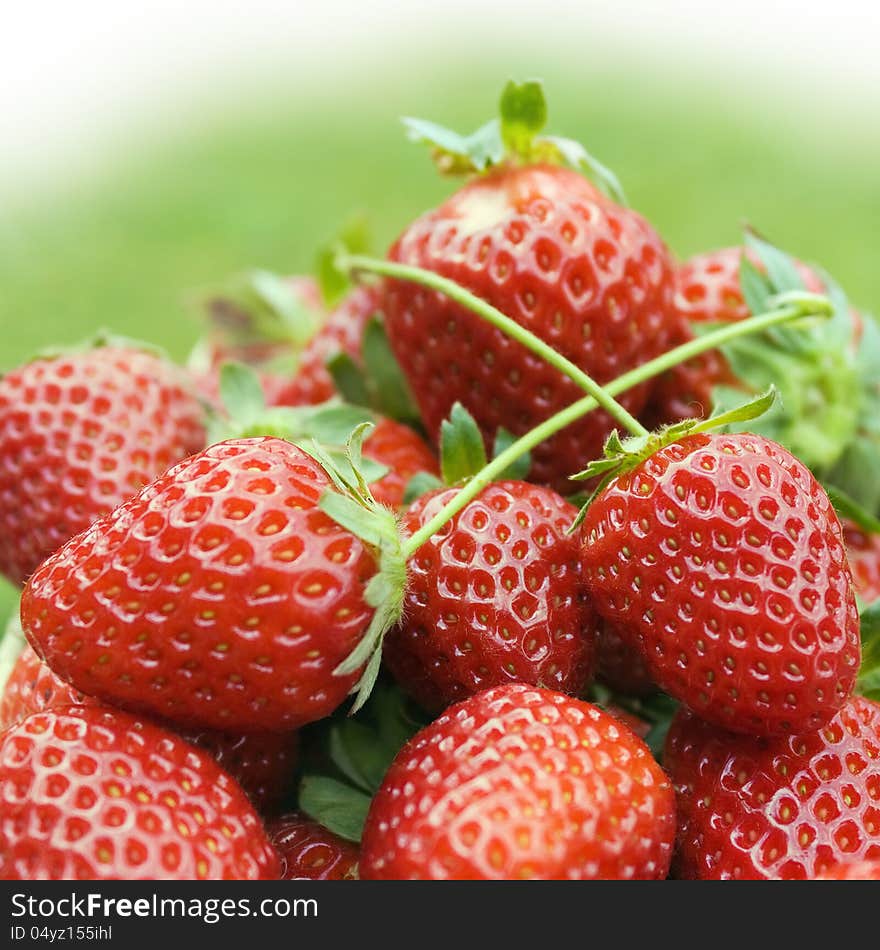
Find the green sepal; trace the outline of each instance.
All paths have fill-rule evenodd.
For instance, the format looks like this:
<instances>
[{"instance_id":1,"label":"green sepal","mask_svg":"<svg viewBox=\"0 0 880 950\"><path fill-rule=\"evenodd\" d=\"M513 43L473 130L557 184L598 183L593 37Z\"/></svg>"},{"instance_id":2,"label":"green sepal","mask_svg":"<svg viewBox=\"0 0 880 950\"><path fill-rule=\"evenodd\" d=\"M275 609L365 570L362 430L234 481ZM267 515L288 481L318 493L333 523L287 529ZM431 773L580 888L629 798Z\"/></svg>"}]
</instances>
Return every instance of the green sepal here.
<instances>
[{"instance_id":1,"label":"green sepal","mask_svg":"<svg viewBox=\"0 0 880 950\"><path fill-rule=\"evenodd\" d=\"M364 329L361 351L361 365L347 353L341 351L331 356L326 365L337 389L347 401L366 406L387 417L415 426L420 422L420 416L406 378L390 346L382 314L376 312L367 322Z\"/></svg>"},{"instance_id":2,"label":"green sepal","mask_svg":"<svg viewBox=\"0 0 880 950\"><path fill-rule=\"evenodd\" d=\"M442 478L446 485L456 485L469 479L483 469L487 463L485 446L481 432L475 420L460 402L456 402L451 409L449 417L442 422L440 434L440 457Z\"/></svg>"},{"instance_id":3,"label":"green sepal","mask_svg":"<svg viewBox=\"0 0 880 950\"><path fill-rule=\"evenodd\" d=\"M547 120L547 106L541 81L528 81L520 83L510 79L502 91L499 105L501 138L508 153L529 158L532 153L532 144L536 136L545 127Z\"/></svg>"},{"instance_id":4,"label":"green sepal","mask_svg":"<svg viewBox=\"0 0 880 950\"><path fill-rule=\"evenodd\" d=\"M406 378L393 352L388 338L383 315L376 312L365 325L362 347L362 357L367 384L368 400L366 404L383 415L402 422L416 423L420 421L420 416Z\"/></svg>"},{"instance_id":5,"label":"green sepal","mask_svg":"<svg viewBox=\"0 0 880 950\"><path fill-rule=\"evenodd\" d=\"M213 334L236 346L252 343L288 343L298 350L310 340L320 325L321 316L318 311L305 303L287 278L263 269L255 269L232 276L217 288L200 290L195 296L198 306L206 315Z\"/></svg>"},{"instance_id":6,"label":"green sepal","mask_svg":"<svg viewBox=\"0 0 880 950\"><path fill-rule=\"evenodd\" d=\"M740 288L745 302L751 314L757 314L766 311L769 298L773 295L773 289L767 276L758 269L747 254L743 253L740 258L739 273Z\"/></svg>"},{"instance_id":7,"label":"green sepal","mask_svg":"<svg viewBox=\"0 0 880 950\"><path fill-rule=\"evenodd\" d=\"M504 143L502 139L500 121L494 119L483 125L470 135L464 136L433 122L417 118L404 117L402 121L410 141L430 145L437 169L444 175L458 175L484 171L500 163L504 157Z\"/></svg>"},{"instance_id":8,"label":"green sepal","mask_svg":"<svg viewBox=\"0 0 880 950\"><path fill-rule=\"evenodd\" d=\"M582 471L572 476L572 480L599 480L597 485L581 508L569 529L569 533L574 532L583 521L590 506L597 496L616 478L622 473L633 469L666 446L690 435L715 430L727 430L731 425L752 421L759 418L772 407L777 395L775 388L771 386L766 392L731 409L714 415L705 420L691 419L682 420L649 433L622 439L615 429L606 440L603 458L593 461Z\"/></svg>"},{"instance_id":9,"label":"green sepal","mask_svg":"<svg viewBox=\"0 0 880 950\"><path fill-rule=\"evenodd\" d=\"M319 500L319 507L331 518L358 537L372 550L377 562L377 571L365 586L364 601L375 610L370 622L356 648L332 671L335 676L349 676L361 670L361 675L350 691L355 697L349 714L357 712L367 700L379 674L383 639L386 633L401 618L406 580L406 564L401 536L394 513L374 500L360 471L362 462L361 447L368 426L362 425L353 431L346 448L346 465L340 466L314 441L303 446L324 468L334 486L324 491Z\"/></svg>"},{"instance_id":10,"label":"green sepal","mask_svg":"<svg viewBox=\"0 0 880 950\"><path fill-rule=\"evenodd\" d=\"M531 453L525 453L520 456L499 475L497 479L525 480L531 467ZM503 426L497 429L493 447L493 458L497 458L517 441L517 437Z\"/></svg>"},{"instance_id":11,"label":"green sepal","mask_svg":"<svg viewBox=\"0 0 880 950\"><path fill-rule=\"evenodd\" d=\"M601 162L580 143L568 138L553 136L544 136L536 144L536 155L544 159L567 165L580 172L593 181L602 193L620 205L627 207L628 203L625 192L617 175L607 166Z\"/></svg>"},{"instance_id":12,"label":"green sepal","mask_svg":"<svg viewBox=\"0 0 880 950\"><path fill-rule=\"evenodd\" d=\"M866 606L860 613L860 628L862 655L862 660L857 687L857 692L875 701L880 701L880 599Z\"/></svg>"},{"instance_id":13,"label":"green sepal","mask_svg":"<svg viewBox=\"0 0 880 950\"><path fill-rule=\"evenodd\" d=\"M7 682L12 671L27 643L21 623L18 602L15 606L5 626L0 642L0 697L4 693Z\"/></svg>"},{"instance_id":14,"label":"green sepal","mask_svg":"<svg viewBox=\"0 0 880 950\"><path fill-rule=\"evenodd\" d=\"M880 533L880 520L842 490L833 485L826 484L825 488L831 502L839 516L847 518L863 530L872 534Z\"/></svg>"},{"instance_id":15,"label":"green sepal","mask_svg":"<svg viewBox=\"0 0 880 950\"><path fill-rule=\"evenodd\" d=\"M328 359L326 366L336 388L346 401L358 405L368 405L370 398L367 382L362 369L347 352L341 350Z\"/></svg>"},{"instance_id":16,"label":"green sepal","mask_svg":"<svg viewBox=\"0 0 880 950\"><path fill-rule=\"evenodd\" d=\"M500 118L491 120L469 135L463 135L430 121L408 117L402 120L411 140L429 145L436 164L441 173L451 175L482 173L506 162L524 164L542 162L568 165L591 179L603 193L620 204L626 204L625 196L617 176L576 141L563 137L540 135L547 122L547 105L542 83L537 79L520 83L510 79L503 89L498 105Z\"/></svg>"},{"instance_id":17,"label":"green sepal","mask_svg":"<svg viewBox=\"0 0 880 950\"><path fill-rule=\"evenodd\" d=\"M356 843L360 841L370 804L370 797L363 792L327 776L313 775L305 775L302 780L299 791L299 806L302 811L321 825L340 837Z\"/></svg>"},{"instance_id":18,"label":"green sepal","mask_svg":"<svg viewBox=\"0 0 880 950\"><path fill-rule=\"evenodd\" d=\"M325 243L319 250L316 256L315 270L324 305L330 308L335 307L352 287L352 280L349 272L337 266L337 258L341 252L362 254L368 253L372 245L371 230L368 218L365 214L359 213L351 216L332 240Z\"/></svg>"},{"instance_id":19,"label":"green sepal","mask_svg":"<svg viewBox=\"0 0 880 950\"><path fill-rule=\"evenodd\" d=\"M410 478L405 488L403 499L404 505L409 505L422 496L430 492L444 487L445 483L433 473L419 471Z\"/></svg>"}]
</instances>

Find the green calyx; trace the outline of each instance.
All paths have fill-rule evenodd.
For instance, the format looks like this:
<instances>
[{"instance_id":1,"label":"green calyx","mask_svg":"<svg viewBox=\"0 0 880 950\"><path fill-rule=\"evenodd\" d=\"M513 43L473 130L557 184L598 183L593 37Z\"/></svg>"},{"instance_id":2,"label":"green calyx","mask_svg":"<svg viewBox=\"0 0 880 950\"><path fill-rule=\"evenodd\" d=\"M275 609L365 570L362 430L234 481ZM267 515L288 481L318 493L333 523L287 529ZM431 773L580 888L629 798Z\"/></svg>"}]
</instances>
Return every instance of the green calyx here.
<instances>
[{"instance_id":1,"label":"green calyx","mask_svg":"<svg viewBox=\"0 0 880 950\"><path fill-rule=\"evenodd\" d=\"M536 79L520 83L510 80L504 88L499 101L499 117L491 120L469 135L462 135L432 122L414 118L404 118L403 122L411 139L429 145L438 168L443 174L456 175L481 173L503 164L528 164L542 162L567 165L586 175L609 197L620 204L626 204L624 192L616 175L574 140L541 134L547 122L547 106L542 83Z\"/></svg>"},{"instance_id":2,"label":"green calyx","mask_svg":"<svg viewBox=\"0 0 880 950\"><path fill-rule=\"evenodd\" d=\"M420 416L406 378L392 351L386 332L383 315L377 312L370 317L364 328L359 363L346 352L340 350L327 361L327 368L338 392L350 403L369 407L379 413L418 428L421 422Z\"/></svg>"},{"instance_id":3,"label":"green calyx","mask_svg":"<svg viewBox=\"0 0 880 950\"><path fill-rule=\"evenodd\" d=\"M880 701L880 601L876 601L863 609L860 614L860 628L862 655L862 661L856 691L860 694L875 701Z\"/></svg>"},{"instance_id":4,"label":"green calyx","mask_svg":"<svg viewBox=\"0 0 880 950\"><path fill-rule=\"evenodd\" d=\"M359 842L371 799L378 789L389 766L404 744L426 723L396 686L381 682L375 689L358 719L334 717L318 726L313 745L318 751L322 767L320 772L308 771L302 780L298 795L300 809L320 824L347 840Z\"/></svg>"},{"instance_id":5,"label":"green calyx","mask_svg":"<svg viewBox=\"0 0 880 950\"><path fill-rule=\"evenodd\" d=\"M224 411L212 413L208 425L209 442L214 443L228 439L273 436L302 446L306 442L319 443L337 467L346 468L348 461L347 443L354 431L361 425L374 422L374 416L368 409L333 400L314 406L288 407L267 407L258 375L252 368L239 363L225 363L220 371L220 393ZM388 474L388 469L371 459L361 457L360 472L369 484ZM354 478L354 473L349 473L349 478Z\"/></svg>"},{"instance_id":6,"label":"green calyx","mask_svg":"<svg viewBox=\"0 0 880 950\"><path fill-rule=\"evenodd\" d=\"M732 409L718 413L705 420L688 419L667 426L643 436L634 436L622 440L615 429L606 441L603 457L590 463L582 472L572 476L572 480L598 480L598 484L580 510L570 529L574 531L582 522L590 505L612 480L635 468L662 449L676 441L702 432L728 430L742 423L758 419L771 409L777 396L776 390L771 386L765 393Z\"/></svg>"},{"instance_id":7,"label":"green calyx","mask_svg":"<svg viewBox=\"0 0 880 950\"><path fill-rule=\"evenodd\" d=\"M255 269L233 276L216 288L202 289L196 296L196 302L209 326L211 339L222 346L232 348L243 348L276 344L289 345L294 352L300 350L312 337L320 326L322 316L316 309L307 305L290 280L266 270ZM197 364L200 353L198 348L189 363Z\"/></svg>"},{"instance_id":8,"label":"green calyx","mask_svg":"<svg viewBox=\"0 0 880 950\"><path fill-rule=\"evenodd\" d=\"M862 376L853 344L854 333L850 308L839 288L826 276L832 315L829 319L804 326L775 327L760 336L740 337L720 348L734 374L747 390L760 393L772 384L779 388L780 398L774 407L753 430L784 445L819 475L832 470L855 439L863 402ZM804 282L792 257L752 233L747 231L740 269L740 286L747 305L753 314L766 310L769 301L804 292ZM721 385L713 393L715 407L723 411L742 399L742 390ZM756 266L750 254L761 264Z\"/></svg>"},{"instance_id":9,"label":"green calyx","mask_svg":"<svg viewBox=\"0 0 880 950\"><path fill-rule=\"evenodd\" d=\"M401 618L406 581L406 558L396 517L392 511L374 500L364 473L362 444L371 427L371 423L363 423L356 428L348 440L345 452L346 464L342 466L316 441L304 441L300 446L321 464L334 485L323 493L319 502L320 508L337 523L359 538L373 551L377 564L377 571L367 584L364 595L366 603L374 609L373 617L362 639L352 652L333 672L338 676L348 676L362 670L361 676L350 691L356 697L350 712L357 712L368 698L379 674L384 636Z\"/></svg>"}]
</instances>

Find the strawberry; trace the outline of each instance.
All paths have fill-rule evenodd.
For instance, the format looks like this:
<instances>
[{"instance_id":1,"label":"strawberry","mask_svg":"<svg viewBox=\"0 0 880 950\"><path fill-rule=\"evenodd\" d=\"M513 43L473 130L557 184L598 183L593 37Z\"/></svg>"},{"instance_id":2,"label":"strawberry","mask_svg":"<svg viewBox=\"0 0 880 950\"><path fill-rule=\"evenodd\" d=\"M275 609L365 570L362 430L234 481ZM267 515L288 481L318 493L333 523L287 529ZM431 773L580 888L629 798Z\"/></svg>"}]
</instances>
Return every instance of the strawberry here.
<instances>
[{"instance_id":1,"label":"strawberry","mask_svg":"<svg viewBox=\"0 0 880 950\"><path fill-rule=\"evenodd\" d=\"M379 294L376 288L364 285L353 289L328 316L326 320L307 344L300 355L295 375L283 391L275 404L282 405L319 404L337 395L336 385L326 365L338 354L343 352L356 362L360 361L364 332L368 321L380 308Z\"/></svg>"},{"instance_id":2,"label":"strawberry","mask_svg":"<svg viewBox=\"0 0 880 950\"><path fill-rule=\"evenodd\" d=\"M674 719L667 738L663 761L676 789L679 818L677 869L681 877L711 879L809 878L828 872L836 863L880 859L880 705L855 696L821 729L770 738L730 734L682 709Z\"/></svg>"},{"instance_id":3,"label":"strawberry","mask_svg":"<svg viewBox=\"0 0 880 950\"><path fill-rule=\"evenodd\" d=\"M617 692L633 696L643 695L651 692L656 688L651 676L646 662L636 643L628 642L615 623L601 619L598 626L597 649L597 677L610 688Z\"/></svg>"},{"instance_id":4,"label":"strawberry","mask_svg":"<svg viewBox=\"0 0 880 950\"><path fill-rule=\"evenodd\" d=\"M235 734L206 730L175 730L188 741L206 750L237 781L260 812L270 812L279 805L290 786L295 766L298 742L296 733L265 733ZM53 672L30 646L25 646L10 674L0 700L0 730L6 729L33 713L64 708L71 705L102 706L100 702L77 691Z\"/></svg>"},{"instance_id":5,"label":"strawberry","mask_svg":"<svg viewBox=\"0 0 880 950\"><path fill-rule=\"evenodd\" d=\"M277 438L238 439L217 444L173 468L129 501L64 546L33 575L23 593L20 618L29 640L54 670L77 689L111 703L185 726L237 731L287 731L330 714L346 697L400 604L395 591L404 573L394 515L379 506L360 505L341 491L342 481L301 449ZM351 525L361 513L368 522L367 543L335 521L335 516Z\"/></svg>"},{"instance_id":6,"label":"strawberry","mask_svg":"<svg viewBox=\"0 0 880 950\"><path fill-rule=\"evenodd\" d=\"M672 789L643 742L610 715L589 704L558 693L521 684L508 684L473 696L452 707L412 739L396 757L370 807L363 833L360 870L362 879L516 879L665 878L671 857L675 822Z\"/></svg>"},{"instance_id":7,"label":"strawberry","mask_svg":"<svg viewBox=\"0 0 880 950\"><path fill-rule=\"evenodd\" d=\"M704 718L735 731L764 734L808 731L829 720L853 691L860 659L858 616L841 528L827 495L806 467L780 446L760 436L748 434L718 435L697 430L674 441L676 431L609 447L609 457L583 473L586 477L604 466L604 485L587 508L583 524L585 581L599 613L619 628L627 641L640 644L649 672L657 684Z\"/></svg>"},{"instance_id":8,"label":"strawberry","mask_svg":"<svg viewBox=\"0 0 880 950\"><path fill-rule=\"evenodd\" d=\"M844 540L856 592L867 604L880 598L880 534L868 532L849 520L843 520Z\"/></svg>"},{"instance_id":9,"label":"strawberry","mask_svg":"<svg viewBox=\"0 0 880 950\"><path fill-rule=\"evenodd\" d=\"M577 694L585 687L592 669L596 621L594 611L581 590L580 542L567 532L577 510L551 489L511 480L490 484L442 529L421 546L410 560L402 621L386 636L384 660L400 685L428 710L437 710L491 686L517 681ZM425 494L410 506L403 518L403 531L413 535L460 491L456 488L447 488Z\"/></svg>"},{"instance_id":10,"label":"strawberry","mask_svg":"<svg viewBox=\"0 0 880 950\"><path fill-rule=\"evenodd\" d=\"M738 322L747 318L751 313L739 282L743 255L762 273L766 274L767 268L756 251L750 246L735 246L699 254L677 267L675 275L675 306L683 322L672 345L686 342L692 335L689 325L722 324ZM713 404L713 389L718 385L737 386L737 378L720 352L710 351L677 366L657 380L645 416L645 423L650 428L682 419L708 416ZM816 272L802 262L792 260L805 289L820 294L825 290L823 282Z\"/></svg>"},{"instance_id":11,"label":"strawberry","mask_svg":"<svg viewBox=\"0 0 880 950\"><path fill-rule=\"evenodd\" d=\"M305 816L297 813L280 816L267 827L268 834L281 860L281 878L285 880L347 880L356 879L359 854L357 846L341 838Z\"/></svg>"},{"instance_id":12,"label":"strawberry","mask_svg":"<svg viewBox=\"0 0 880 950\"><path fill-rule=\"evenodd\" d=\"M15 584L22 584L46 557L77 533L127 499L175 462L204 447L203 410L185 373L158 356L120 344L85 349L58 356L36 359L0 379L0 571Z\"/></svg>"},{"instance_id":13,"label":"strawberry","mask_svg":"<svg viewBox=\"0 0 880 950\"><path fill-rule=\"evenodd\" d=\"M495 307L545 341L601 384L670 348L673 319L672 263L663 242L642 217L604 197L579 172L552 164L550 160L569 154L574 143L534 136L544 124L545 106L540 88L533 84L508 87L502 100L501 145L488 159L484 135L465 140L425 123L411 123L412 131L443 149L441 159L454 167L482 172L436 209L423 215L403 233L388 253L392 262L421 267L452 280ZM581 392L571 380L446 296L404 280L389 279L383 302L390 342L412 390L428 432L434 437L454 402L459 401L474 415L489 445L501 426L518 436L576 400ZM599 410L584 417L535 449L530 479L566 491L568 475L597 454L614 424L607 414ZM648 391L644 385L629 389L620 401L631 413L643 409ZM532 115L525 128L521 106L527 98ZM449 141L463 143L450 154Z\"/></svg>"},{"instance_id":14,"label":"strawberry","mask_svg":"<svg viewBox=\"0 0 880 950\"><path fill-rule=\"evenodd\" d=\"M862 861L838 864L827 870L817 879L826 880L880 880L880 860Z\"/></svg>"},{"instance_id":15,"label":"strawberry","mask_svg":"<svg viewBox=\"0 0 880 950\"><path fill-rule=\"evenodd\" d=\"M421 436L408 426L366 409L332 401L313 407L269 407L259 377L251 369L240 364L226 364L221 373L220 388L223 413L214 415L209 431L212 442L259 435L276 435L294 443L314 438L328 449L335 446L337 453L343 453L342 444L356 427L365 422L373 423L370 431L365 434L362 449L364 459L376 465L364 469L374 500L391 508L401 508L409 481L418 473L434 474L438 471L437 460Z\"/></svg>"},{"instance_id":16,"label":"strawberry","mask_svg":"<svg viewBox=\"0 0 880 950\"><path fill-rule=\"evenodd\" d=\"M70 707L31 715L0 735L0 879L276 879L279 862L256 813L234 781L207 755L167 731L119 712L97 707Z\"/></svg>"}]
</instances>

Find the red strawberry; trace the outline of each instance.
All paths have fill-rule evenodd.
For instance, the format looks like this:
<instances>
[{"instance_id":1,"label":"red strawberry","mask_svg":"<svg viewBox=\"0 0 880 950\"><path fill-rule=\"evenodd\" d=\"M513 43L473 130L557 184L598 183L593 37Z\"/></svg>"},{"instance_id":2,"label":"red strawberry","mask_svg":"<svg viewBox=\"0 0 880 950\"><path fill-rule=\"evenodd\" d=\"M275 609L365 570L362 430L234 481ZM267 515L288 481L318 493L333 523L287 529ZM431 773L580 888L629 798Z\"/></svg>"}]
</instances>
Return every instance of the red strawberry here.
<instances>
[{"instance_id":1,"label":"red strawberry","mask_svg":"<svg viewBox=\"0 0 880 950\"><path fill-rule=\"evenodd\" d=\"M47 556L76 534L126 500L172 464L204 447L203 410L186 375L163 359L150 353L115 345L84 350L57 357L37 359L0 379L0 571L16 584L22 584Z\"/></svg>"},{"instance_id":2,"label":"red strawberry","mask_svg":"<svg viewBox=\"0 0 880 950\"><path fill-rule=\"evenodd\" d=\"M360 872L362 879L515 879L665 878L671 857L675 822L672 789L643 742L610 715L589 704L557 693L512 683L463 700L414 737L396 757L369 809L362 841Z\"/></svg>"},{"instance_id":3,"label":"red strawberry","mask_svg":"<svg viewBox=\"0 0 880 950\"><path fill-rule=\"evenodd\" d=\"M873 860L838 864L829 869L817 878L823 880L880 880L880 860Z\"/></svg>"},{"instance_id":4,"label":"red strawberry","mask_svg":"<svg viewBox=\"0 0 880 950\"><path fill-rule=\"evenodd\" d=\"M663 762L676 787L679 822L677 867L681 877L708 879L809 878L826 872L836 863L880 858L880 705L855 696L820 730L773 738L763 738L730 734L681 709L669 730Z\"/></svg>"},{"instance_id":5,"label":"red strawberry","mask_svg":"<svg viewBox=\"0 0 880 950\"><path fill-rule=\"evenodd\" d=\"M126 714L97 707L69 707L63 710L35 713L0 735L0 879L276 879L279 862L256 813L234 781L207 755L163 729L145 723Z\"/></svg>"},{"instance_id":6,"label":"red strawberry","mask_svg":"<svg viewBox=\"0 0 880 950\"><path fill-rule=\"evenodd\" d=\"M640 215L602 199L588 182L575 172L545 164L522 167L502 166L469 183L437 209L424 215L408 228L389 252L390 260L429 269L464 286L543 339L601 383L669 349L672 326L672 267L663 242ZM435 435L454 402L459 401L474 415L490 445L500 425L519 436L583 395L572 381L446 297L411 283L389 280L384 305L390 342L407 377L429 432ZM531 478L566 491L568 475L598 453L614 424L607 414L597 410L535 449ZM642 386L629 390L620 401L634 413L643 408L648 390Z\"/></svg>"},{"instance_id":7,"label":"red strawberry","mask_svg":"<svg viewBox=\"0 0 880 950\"><path fill-rule=\"evenodd\" d=\"M186 740L208 751L215 759L242 787L256 807L262 812L269 812L278 806L292 785L298 742L296 733L255 733L239 735L207 730L185 730L178 733ZM61 709L70 705L103 706L99 701L80 693L59 677L44 663L30 646L25 646L8 679L0 701L0 730L6 729L35 712Z\"/></svg>"},{"instance_id":8,"label":"red strawberry","mask_svg":"<svg viewBox=\"0 0 880 950\"><path fill-rule=\"evenodd\" d=\"M378 417L374 428L368 434L363 443L363 456L389 469L384 476L370 485L374 500L391 508L399 508L403 506L405 492L410 479L419 472L438 474L437 459L422 438L410 427L385 417Z\"/></svg>"},{"instance_id":9,"label":"red strawberry","mask_svg":"<svg viewBox=\"0 0 880 950\"><path fill-rule=\"evenodd\" d=\"M289 405L320 404L337 394L336 387L325 364L337 353L342 351L359 363L364 331L367 321L381 308L377 288L363 285L352 290L332 312L301 353L295 375L278 397L276 402L269 404Z\"/></svg>"},{"instance_id":10,"label":"red strawberry","mask_svg":"<svg viewBox=\"0 0 880 950\"><path fill-rule=\"evenodd\" d=\"M643 695L651 692L656 688L643 655L637 644L624 638L615 623L605 620L600 620L598 628L597 651L597 677L614 691L633 696Z\"/></svg>"},{"instance_id":11,"label":"red strawberry","mask_svg":"<svg viewBox=\"0 0 880 950\"><path fill-rule=\"evenodd\" d=\"M576 509L551 490L517 480L490 484L444 528L418 549L409 562L403 620L385 639L384 660L402 687L429 710L437 710L488 687L518 681L578 694L588 682L594 653L596 617L581 590L580 542L566 531L576 516ZM460 491L449 487L420 497L407 511L403 520L404 530L412 535Z\"/></svg>"},{"instance_id":12,"label":"red strawberry","mask_svg":"<svg viewBox=\"0 0 880 950\"><path fill-rule=\"evenodd\" d=\"M871 603L880 598L880 535L868 533L850 521L843 521L844 540L856 592L866 603Z\"/></svg>"},{"instance_id":13,"label":"red strawberry","mask_svg":"<svg viewBox=\"0 0 880 950\"><path fill-rule=\"evenodd\" d=\"M287 730L328 715L345 699L358 673L333 674L364 636L374 612L365 599L365 586L377 572L378 554L319 508L319 499L333 484L322 466L300 449L278 438L234 440L218 444L176 466L131 500L62 548L33 575L22 596L21 619L27 636L56 672L78 689L109 702L185 725L234 731ZM380 539L384 559L398 538L392 514L375 512L390 524L390 539Z\"/></svg>"},{"instance_id":14,"label":"red strawberry","mask_svg":"<svg viewBox=\"0 0 880 950\"><path fill-rule=\"evenodd\" d=\"M768 734L809 730L827 721L843 704L854 686L860 657L858 615L839 522L823 489L804 465L778 444L751 434L719 435L698 433L633 456L628 469L615 476L587 510L583 526L585 581L601 615L618 626L630 642L640 642L651 676L662 688L709 720L738 731Z\"/></svg>"},{"instance_id":15,"label":"red strawberry","mask_svg":"<svg viewBox=\"0 0 880 950\"><path fill-rule=\"evenodd\" d=\"M758 254L750 248L735 246L699 254L678 267L675 276L675 306L682 321L671 346L687 342L693 336L689 325L734 323L745 319L751 315L740 285L740 268L743 255L763 273L767 271ZM710 351L676 366L657 380L644 416L644 423L650 428L682 419L707 417L712 407L712 392L717 385L740 386L726 359L717 351ZM802 262L791 259L806 290L816 293L824 293L826 289L823 282L815 271Z\"/></svg>"},{"instance_id":16,"label":"red strawberry","mask_svg":"<svg viewBox=\"0 0 880 950\"><path fill-rule=\"evenodd\" d=\"M285 880L347 880L356 879L359 854L357 846L339 837L304 815L294 813L279 817L268 826L268 834L281 860L281 877Z\"/></svg>"},{"instance_id":17,"label":"red strawberry","mask_svg":"<svg viewBox=\"0 0 880 950\"><path fill-rule=\"evenodd\" d=\"M646 739L651 731L653 725L648 721L627 710L613 703L604 707L605 711L616 719L641 739Z\"/></svg>"}]
</instances>

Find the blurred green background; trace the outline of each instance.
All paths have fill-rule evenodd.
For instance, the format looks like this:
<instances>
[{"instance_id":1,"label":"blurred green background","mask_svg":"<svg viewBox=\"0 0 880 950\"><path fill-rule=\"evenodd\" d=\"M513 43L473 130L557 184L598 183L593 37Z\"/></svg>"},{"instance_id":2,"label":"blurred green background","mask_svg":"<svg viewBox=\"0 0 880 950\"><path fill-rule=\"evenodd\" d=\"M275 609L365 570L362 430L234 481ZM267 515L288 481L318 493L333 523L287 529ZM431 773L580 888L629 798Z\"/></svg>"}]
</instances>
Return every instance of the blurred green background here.
<instances>
[{"instance_id":1,"label":"blurred green background","mask_svg":"<svg viewBox=\"0 0 880 950\"><path fill-rule=\"evenodd\" d=\"M296 86L248 87L162 132L161 122L110 147L90 172L58 177L49 189L8 195L0 221L0 369L11 367L45 345L74 341L102 326L161 343L181 359L197 337L197 324L187 306L194 290L252 265L293 273L311 269L316 246L328 239L354 210L369 213L378 247L383 247L416 215L454 187L436 177L424 149L405 142L398 116L421 115L468 131L493 114L498 94L511 69L489 63L453 72L434 61L419 68L353 76L327 89ZM553 64L517 59L516 76L542 75L547 84L551 131L580 139L619 173L633 205L648 216L678 256L736 241L740 225L747 219L778 243L806 259L820 261L847 288L853 300L870 310L880 304L878 250L880 128L843 107L832 131L818 124L808 102L795 102L781 89L726 87L656 67L590 68L574 61ZM0 616L11 602L11 590L0 588Z\"/></svg>"}]
</instances>

